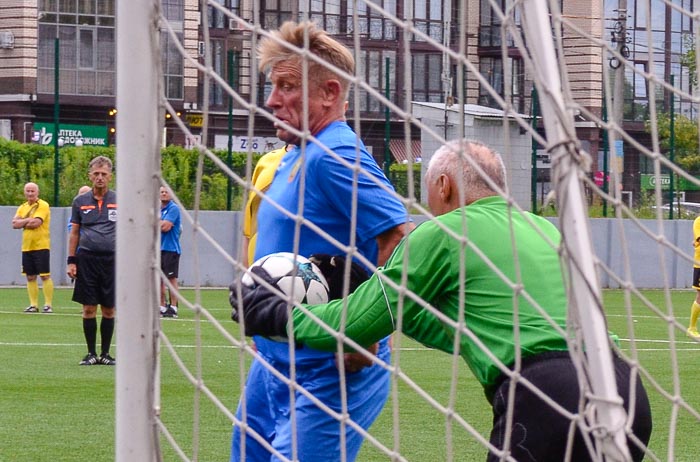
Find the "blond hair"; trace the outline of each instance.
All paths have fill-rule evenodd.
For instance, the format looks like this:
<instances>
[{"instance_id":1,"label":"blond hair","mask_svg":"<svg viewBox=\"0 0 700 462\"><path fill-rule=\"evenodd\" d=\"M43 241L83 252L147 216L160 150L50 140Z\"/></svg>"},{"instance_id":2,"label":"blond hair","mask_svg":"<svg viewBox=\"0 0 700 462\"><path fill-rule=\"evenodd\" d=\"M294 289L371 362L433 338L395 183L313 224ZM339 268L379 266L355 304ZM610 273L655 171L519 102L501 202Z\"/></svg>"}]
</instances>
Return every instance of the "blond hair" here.
<instances>
[{"instance_id":1,"label":"blond hair","mask_svg":"<svg viewBox=\"0 0 700 462\"><path fill-rule=\"evenodd\" d=\"M325 62L350 75L354 75L355 65L355 60L348 48L331 37L314 23L309 21L298 23L287 20L278 30L271 32L271 36L265 37L259 42L258 48L259 68L261 72L267 73L279 63L291 61L302 62L301 50L306 48L306 37L308 37L308 51ZM308 75L313 77L319 81L331 78L339 80L345 97L349 89L349 82L325 65L309 60Z\"/></svg>"}]
</instances>

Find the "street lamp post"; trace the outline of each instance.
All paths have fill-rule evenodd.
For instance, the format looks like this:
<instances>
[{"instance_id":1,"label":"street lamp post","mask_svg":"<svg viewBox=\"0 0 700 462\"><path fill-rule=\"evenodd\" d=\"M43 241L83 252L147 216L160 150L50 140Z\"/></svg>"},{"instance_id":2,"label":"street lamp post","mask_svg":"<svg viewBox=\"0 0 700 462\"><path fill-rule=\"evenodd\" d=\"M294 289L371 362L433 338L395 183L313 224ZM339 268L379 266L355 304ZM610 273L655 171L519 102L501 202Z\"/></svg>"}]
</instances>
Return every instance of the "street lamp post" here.
<instances>
[{"instance_id":1,"label":"street lamp post","mask_svg":"<svg viewBox=\"0 0 700 462\"><path fill-rule=\"evenodd\" d=\"M675 109L674 105L675 95L672 91L670 94L670 124L669 129L670 133L669 144L669 159L671 163L674 163L675 151ZM669 168L669 219L673 219L674 199L675 194L674 175L673 169ZM673 73L670 76L670 84L673 88L675 84ZM680 219L680 202L678 205L678 215Z\"/></svg>"},{"instance_id":2,"label":"street lamp post","mask_svg":"<svg viewBox=\"0 0 700 462\"><path fill-rule=\"evenodd\" d=\"M54 44L54 132L53 136L54 156L54 192L53 203L54 207L59 206L59 172L60 168L59 149L59 67L59 39L57 35Z\"/></svg>"},{"instance_id":3,"label":"street lamp post","mask_svg":"<svg viewBox=\"0 0 700 462\"><path fill-rule=\"evenodd\" d=\"M228 97L228 133L227 166L231 169L232 167L233 131L233 99L230 94ZM227 70L228 84L233 88L234 83L237 79L237 56L234 50L229 50L227 54ZM226 210L230 211L232 207L232 178L227 175L227 187Z\"/></svg>"},{"instance_id":4,"label":"street lamp post","mask_svg":"<svg viewBox=\"0 0 700 462\"><path fill-rule=\"evenodd\" d=\"M390 138L391 131L390 126L390 110L388 104L385 108L385 127L384 150L384 168L385 176L390 179L391 177L390 169L391 163ZM390 77L389 73L390 69L390 58L385 58L385 96L387 100L390 100ZM412 151L410 151L412 155Z\"/></svg>"}]
</instances>

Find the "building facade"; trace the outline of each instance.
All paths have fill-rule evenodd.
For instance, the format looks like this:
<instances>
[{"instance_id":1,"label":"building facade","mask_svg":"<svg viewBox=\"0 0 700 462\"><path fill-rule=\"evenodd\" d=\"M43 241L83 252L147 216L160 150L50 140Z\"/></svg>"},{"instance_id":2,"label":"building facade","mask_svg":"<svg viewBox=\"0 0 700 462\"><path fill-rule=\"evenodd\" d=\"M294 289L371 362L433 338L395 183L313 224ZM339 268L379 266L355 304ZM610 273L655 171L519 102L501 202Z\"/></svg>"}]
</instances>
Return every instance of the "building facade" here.
<instances>
[{"instance_id":1,"label":"building facade","mask_svg":"<svg viewBox=\"0 0 700 462\"><path fill-rule=\"evenodd\" d=\"M397 107L410 111L411 102L454 103L463 99L463 103L497 107L494 97L465 67L437 48L436 43L464 53L486 81L520 113L531 113L532 81L512 37L503 35L500 15L492 10L490 0L468 0L464 11L456 0L386 0L325 2L321 0L219 0L202 15L198 0L162 0L161 9L168 22L161 33L164 94L196 135L201 135L203 105L209 104L208 144L221 147L230 134L247 141L250 109L230 99L217 82L206 78L189 59L204 64L207 53L212 70L227 80L244 100L262 107L271 88L255 68L252 25L258 22L265 31L277 28L283 21L310 18L353 50L359 38L360 50L356 55L359 73L369 87L355 87L350 98L350 114L357 131L381 163L389 145L395 158L419 157L420 145L412 144L414 152L405 152L403 119L392 111L387 128L385 109L376 94L388 97ZM91 133L90 139L112 145L115 139L116 13L117 0L4 0L0 5L0 136L26 142L46 142L53 137L57 118L63 143L72 144L76 133ZM626 30L630 38L629 53L636 67L668 79L675 74L677 86L689 88L688 76L680 65L680 56L688 49L684 38L693 30L689 19L660 0L651 0L651 13L646 11L647 0L561 0L560 5L571 25L562 31L568 82L577 101L598 118L603 114L603 67L611 64L600 47L591 46L592 40L610 41L620 14L620 5L624 6ZM650 103L668 109L671 93L662 90L650 95L646 80L628 69L625 76L625 127L645 140L644 123ZM597 171L602 169L602 134L597 124L580 114L575 121L584 148L594 156ZM631 151L625 153L625 189L638 189L638 173L648 167ZM265 140L275 136L268 119L255 115L255 137ZM187 145L189 141L167 120L163 142ZM417 33L410 34L396 24L391 18L409 18ZM676 6L694 12L696 0L673 0ZM680 112L695 117L691 103L680 101ZM409 136L416 141L421 136L414 128ZM651 42L647 30L647 17L651 17ZM504 10L511 2L496 0Z\"/></svg>"}]
</instances>

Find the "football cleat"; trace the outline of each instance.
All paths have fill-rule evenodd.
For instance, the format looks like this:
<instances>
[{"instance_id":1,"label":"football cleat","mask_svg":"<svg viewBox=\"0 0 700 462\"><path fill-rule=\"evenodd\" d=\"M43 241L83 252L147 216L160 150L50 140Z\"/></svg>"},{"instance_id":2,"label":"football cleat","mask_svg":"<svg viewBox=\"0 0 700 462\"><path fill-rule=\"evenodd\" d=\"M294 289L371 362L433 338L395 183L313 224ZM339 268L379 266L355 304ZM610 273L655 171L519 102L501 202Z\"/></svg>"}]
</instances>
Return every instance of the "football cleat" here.
<instances>
[{"instance_id":1,"label":"football cleat","mask_svg":"<svg viewBox=\"0 0 700 462\"><path fill-rule=\"evenodd\" d=\"M89 366L98 364L99 360L99 359L96 354L89 353L80 361L79 365L84 366Z\"/></svg>"},{"instance_id":2,"label":"football cleat","mask_svg":"<svg viewBox=\"0 0 700 462\"><path fill-rule=\"evenodd\" d=\"M102 353L98 359L98 363L104 365L114 366L116 363L115 359L110 356L110 355L106 353Z\"/></svg>"},{"instance_id":3,"label":"football cleat","mask_svg":"<svg viewBox=\"0 0 700 462\"><path fill-rule=\"evenodd\" d=\"M165 311L162 313L162 317L167 318L177 318L178 316L177 310L173 307L169 305L168 305Z\"/></svg>"}]
</instances>

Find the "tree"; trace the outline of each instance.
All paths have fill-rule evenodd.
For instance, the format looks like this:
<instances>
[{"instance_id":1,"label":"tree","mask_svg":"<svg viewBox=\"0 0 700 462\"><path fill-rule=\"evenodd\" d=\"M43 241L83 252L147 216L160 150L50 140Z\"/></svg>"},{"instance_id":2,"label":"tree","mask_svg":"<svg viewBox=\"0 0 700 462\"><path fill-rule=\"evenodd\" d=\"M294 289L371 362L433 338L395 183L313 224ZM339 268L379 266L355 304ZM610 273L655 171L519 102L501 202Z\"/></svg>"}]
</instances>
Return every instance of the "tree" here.
<instances>
[{"instance_id":1,"label":"tree","mask_svg":"<svg viewBox=\"0 0 700 462\"><path fill-rule=\"evenodd\" d=\"M700 156L698 153L698 127L696 123L685 116L676 114L674 122L674 146L675 162L686 171L696 174L700 172ZM657 118L657 130L661 149L667 153L670 149L670 141L671 137L670 124L670 115L666 113L660 113ZM651 125L648 120L645 124L646 131L651 133Z\"/></svg>"},{"instance_id":2,"label":"tree","mask_svg":"<svg viewBox=\"0 0 700 462\"><path fill-rule=\"evenodd\" d=\"M698 83L696 53L692 35L688 35L683 38L684 47L688 50L680 56L680 64L688 69L691 88L696 88Z\"/></svg>"}]
</instances>

